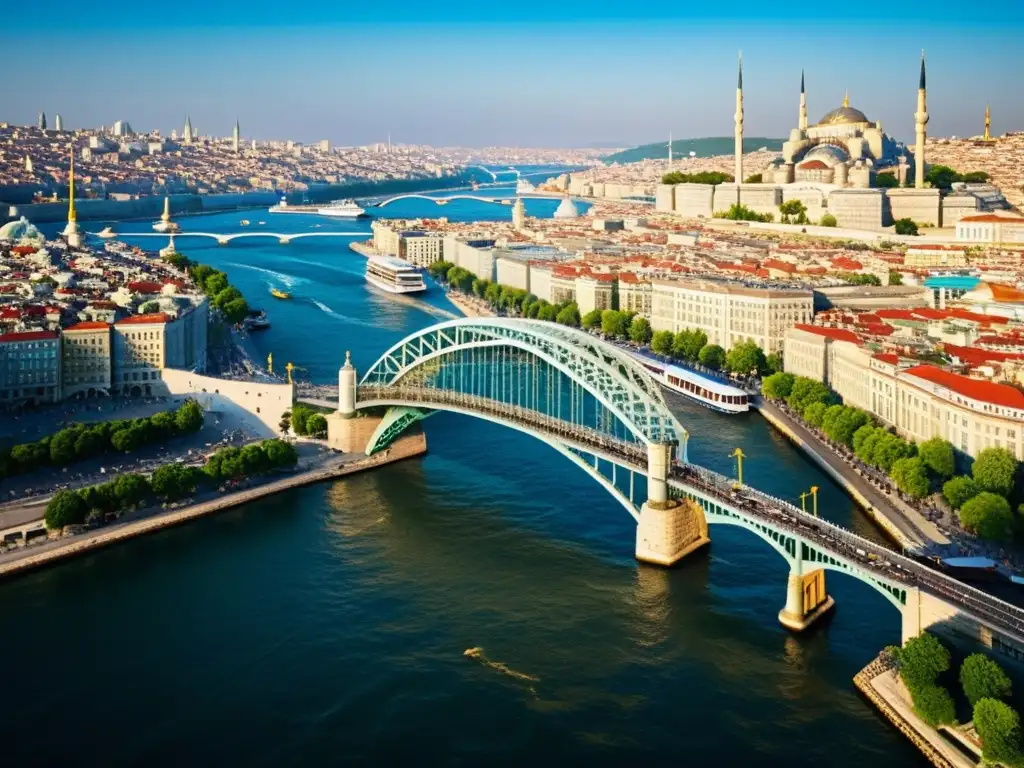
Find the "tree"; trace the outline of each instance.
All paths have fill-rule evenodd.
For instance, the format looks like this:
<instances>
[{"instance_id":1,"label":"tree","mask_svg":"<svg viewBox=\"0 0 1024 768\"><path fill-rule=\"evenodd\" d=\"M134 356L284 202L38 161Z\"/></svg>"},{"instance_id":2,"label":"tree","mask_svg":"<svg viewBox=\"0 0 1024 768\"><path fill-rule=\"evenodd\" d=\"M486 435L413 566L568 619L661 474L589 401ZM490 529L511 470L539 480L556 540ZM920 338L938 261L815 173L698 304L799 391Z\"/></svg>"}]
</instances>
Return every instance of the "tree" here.
<instances>
[{"instance_id":1,"label":"tree","mask_svg":"<svg viewBox=\"0 0 1024 768\"><path fill-rule=\"evenodd\" d=\"M484 290L483 297L487 302L493 306L497 306L501 293L501 287L499 284L488 281L486 281L484 285ZM479 283L479 280L474 280L473 283Z\"/></svg>"},{"instance_id":2,"label":"tree","mask_svg":"<svg viewBox=\"0 0 1024 768\"><path fill-rule=\"evenodd\" d=\"M982 171L971 171L961 175L961 181L968 183L985 183L989 181L989 173Z\"/></svg>"},{"instance_id":3,"label":"tree","mask_svg":"<svg viewBox=\"0 0 1024 768\"><path fill-rule=\"evenodd\" d=\"M964 693L973 708L982 698L1003 699L1010 697L1012 687L1011 682L1001 667L982 653L975 653L968 656L961 665L959 677Z\"/></svg>"},{"instance_id":4,"label":"tree","mask_svg":"<svg viewBox=\"0 0 1024 768\"><path fill-rule=\"evenodd\" d=\"M949 478L954 474L955 466L953 447L951 443L939 437L935 437L921 443L918 449L919 454L926 467L939 478Z\"/></svg>"},{"instance_id":5,"label":"tree","mask_svg":"<svg viewBox=\"0 0 1024 768\"><path fill-rule=\"evenodd\" d=\"M796 377L792 373L777 372L762 379L762 394L770 399L783 399L789 396L792 392Z\"/></svg>"},{"instance_id":6,"label":"tree","mask_svg":"<svg viewBox=\"0 0 1024 768\"><path fill-rule=\"evenodd\" d=\"M221 310L227 320L233 324L241 323L249 315L249 308L247 302L241 298L237 298L224 305Z\"/></svg>"},{"instance_id":7,"label":"tree","mask_svg":"<svg viewBox=\"0 0 1024 768\"><path fill-rule=\"evenodd\" d=\"M239 458L243 467L246 476L251 476L260 474L267 470L270 466L270 461L261 444L249 444L240 449ZM316 414L307 422L307 426L312 425L315 417L323 418L320 414ZM324 436L326 436L326 419L324 419ZM310 429L311 434L315 436L313 429Z\"/></svg>"},{"instance_id":8,"label":"tree","mask_svg":"<svg viewBox=\"0 0 1024 768\"><path fill-rule=\"evenodd\" d=\"M817 428L822 426L824 416L829 406L822 402L813 402L803 412L803 419L809 424Z\"/></svg>"},{"instance_id":9,"label":"tree","mask_svg":"<svg viewBox=\"0 0 1024 768\"><path fill-rule=\"evenodd\" d=\"M576 303L572 302L560 310L556 315L555 322L564 325L572 327L579 327L581 319L578 307Z\"/></svg>"},{"instance_id":10,"label":"tree","mask_svg":"<svg viewBox=\"0 0 1024 768\"><path fill-rule=\"evenodd\" d=\"M942 488L942 494L946 500L953 509L960 509L965 503L979 494L980 490L974 480L968 476L958 476L951 479L944 484Z\"/></svg>"},{"instance_id":11,"label":"tree","mask_svg":"<svg viewBox=\"0 0 1024 768\"><path fill-rule=\"evenodd\" d=\"M322 414L316 413L312 413L306 420L305 426L307 434L311 437L322 439L327 437L328 424L326 419Z\"/></svg>"},{"instance_id":12,"label":"tree","mask_svg":"<svg viewBox=\"0 0 1024 768\"><path fill-rule=\"evenodd\" d=\"M639 345L645 345L651 342L654 334L649 321L644 317L638 316L633 318L628 331L630 340Z\"/></svg>"},{"instance_id":13,"label":"tree","mask_svg":"<svg viewBox=\"0 0 1024 768\"><path fill-rule=\"evenodd\" d=\"M150 489L148 480L141 475L132 473L119 476L114 483L114 494L120 508L126 508L139 503L146 496Z\"/></svg>"},{"instance_id":14,"label":"tree","mask_svg":"<svg viewBox=\"0 0 1024 768\"><path fill-rule=\"evenodd\" d=\"M763 173L757 173L751 175L746 178L745 183L752 184L763 183Z\"/></svg>"},{"instance_id":15,"label":"tree","mask_svg":"<svg viewBox=\"0 0 1024 768\"><path fill-rule=\"evenodd\" d=\"M972 467L972 476L981 490L1008 496L1013 489L1018 463L1013 454L1008 449L991 447L982 450L976 458Z\"/></svg>"},{"instance_id":16,"label":"tree","mask_svg":"<svg viewBox=\"0 0 1024 768\"><path fill-rule=\"evenodd\" d=\"M834 399L830 390L822 383L806 377L796 377L790 394L786 399L790 407L798 413L803 413L807 406L814 402L831 403Z\"/></svg>"},{"instance_id":17,"label":"tree","mask_svg":"<svg viewBox=\"0 0 1024 768\"><path fill-rule=\"evenodd\" d=\"M16 445L11 449L10 458L16 466L19 472L28 472L33 470L46 463L49 459L49 447L44 445L41 443L29 443Z\"/></svg>"},{"instance_id":18,"label":"tree","mask_svg":"<svg viewBox=\"0 0 1024 768\"><path fill-rule=\"evenodd\" d=\"M1018 713L1005 703L994 698L982 698L973 708L973 722L982 743L982 750L985 760L1010 765L1019 765L1021 758L1021 738L1020 721Z\"/></svg>"},{"instance_id":19,"label":"tree","mask_svg":"<svg viewBox=\"0 0 1024 768\"><path fill-rule=\"evenodd\" d=\"M955 170L948 166L936 164L928 167L925 176L925 181L929 182L933 188L943 189L946 190L950 189L953 183L960 181L961 177Z\"/></svg>"},{"instance_id":20,"label":"tree","mask_svg":"<svg viewBox=\"0 0 1024 768\"><path fill-rule=\"evenodd\" d=\"M767 371L774 374L783 371L783 362L782 355L776 351L767 356L765 365Z\"/></svg>"},{"instance_id":21,"label":"tree","mask_svg":"<svg viewBox=\"0 0 1024 768\"><path fill-rule=\"evenodd\" d=\"M212 301L213 306L219 309L223 309L226 304L236 299L242 298L241 292L235 287L229 286L215 296Z\"/></svg>"},{"instance_id":22,"label":"tree","mask_svg":"<svg viewBox=\"0 0 1024 768\"><path fill-rule=\"evenodd\" d=\"M892 173L877 173L874 179L876 188L894 188L899 186L899 181Z\"/></svg>"},{"instance_id":23,"label":"tree","mask_svg":"<svg viewBox=\"0 0 1024 768\"><path fill-rule=\"evenodd\" d=\"M671 354L674 340L674 336L671 331L665 330L653 332L650 344L651 350L657 354L666 356Z\"/></svg>"},{"instance_id":24,"label":"tree","mask_svg":"<svg viewBox=\"0 0 1024 768\"><path fill-rule=\"evenodd\" d=\"M894 286L899 286L903 285L903 279L902 275L899 271L895 270L889 270L889 285Z\"/></svg>"},{"instance_id":25,"label":"tree","mask_svg":"<svg viewBox=\"0 0 1024 768\"><path fill-rule=\"evenodd\" d=\"M822 217L819 223L822 227L834 228L838 226L837 220L835 216L829 213L825 213Z\"/></svg>"},{"instance_id":26,"label":"tree","mask_svg":"<svg viewBox=\"0 0 1024 768\"><path fill-rule=\"evenodd\" d=\"M85 429L78 436L75 441L75 452L76 456L79 460L96 456L104 452L107 447L108 442L101 431L96 429Z\"/></svg>"},{"instance_id":27,"label":"tree","mask_svg":"<svg viewBox=\"0 0 1024 768\"><path fill-rule=\"evenodd\" d=\"M866 464L875 465L875 449L879 441L886 433L884 429L880 427L874 427L867 425L871 430L865 434L863 432L863 437L859 445L855 445L854 450L856 457Z\"/></svg>"},{"instance_id":28,"label":"tree","mask_svg":"<svg viewBox=\"0 0 1024 768\"><path fill-rule=\"evenodd\" d=\"M601 323L602 333L606 336L621 338L625 338L627 334L627 324L624 314L615 310L608 309L602 312Z\"/></svg>"},{"instance_id":29,"label":"tree","mask_svg":"<svg viewBox=\"0 0 1024 768\"><path fill-rule=\"evenodd\" d=\"M148 301L140 306L139 311L140 314L154 314L160 312L160 304L156 301Z\"/></svg>"},{"instance_id":30,"label":"tree","mask_svg":"<svg viewBox=\"0 0 1024 768\"><path fill-rule=\"evenodd\" d=\"M662 180L662 184L671 184L690 183L715 185L734 180L732 176L721 172L713 171L707 171L687 174L677 171L673 171L663 175Z\"/></svg>"},{"instance_id":31,"label":"tree","mask_svg":"<svg viewBox=\"0 0 1024 768\"><path fill-rule=\"evenodd\" d=\"M1012 538L1012 528L1013 520L1011 511L1008 501L1003 497L990 492L983 491L973 498L965 502L960 508L959 515L961 524L966 530L974 532L982 538L995 541L1003 541Z\"/></svg>"},{"instance_id":32,"label":"tree","mask_svg":"<svg viewBox=\"0 0 1024 768\"><path fill-rule=\"evenodd\" d=\"M753 340L735 344L726 356L725 366L729 371L746 375L759 372L765 369L766 360L763 351Z\"/></svg>"},{"instance_id":33,"label":"tree","mask_svg":"<svg viewBox=\"0 0 1024 768\"><path fill-rule=\"evenodd\" d=\"M905 493L916 499L922 498L928 494L929 488L929 483L923 460L919 457L897 459L892 465L891 476L897 487Z\"/></svg>"},{"instance_id":34,"label":"tree","mask_svg":"<svg viewBox=\"0 0 1024 768\"><path fill-rule=\"evenodd\" d=\"M307 420L315 413L309 407L297 404L293 407L291 421L293 431L297 435L304 435L308 434Z\"/></svg>"},{"instance_id":35,"label":"tree","mask_svg":"<svg viewBox=\"0 0 1024 768\"><path fill-rule=\"evenodd\" d=\"M112 447L119 452L129 453L137 449L142 443L142 434L140 430L134 427L127 427L129 428L120 429L112 434L110 440Z\"/></svg>"},{"instance_id":36,"label":"tree","mask_svg":"<svg viewBox=\"0 0 1024 768\"><path fill-rule=\"evenodd\" d=\"M720 346L716 344L710 344L703 347L700 351L698 358L701 365L713 370L721 370L725 364L727 356L725 350Z\"/></svg>"},{"instance_id":37,"label":"tree","mask_svg":"<svg viewBox=\"0 0 1024 768\"><path fill-rule=\"evenodd\" d=\"M911 688L934 684L940 674L948 670L950 666L950 654L938 639L928 632L924 632L906 641L899 654L899 672L904 683Z\"/></svg>"},{"instance_id":38,"label":"tree","mask_svg":"<svg viewBox=\"0 0 1024 768\"><path fill-rule=\"evenodd\" d=\"M175 414L175 423L178 431L182 433L191 433L199 431L202 427L203 423L203 413L201 408L196 400L188 399L178 408Z\"/></svg>"},{"instance_id":39,"label":"tree","mask_svg":"<svg viewBox=\"0 0 1024 768\"><path fill-rule=\"evenodd\" d=\"M215 296L228 287L229 283L226 275L222 272L214 272L205 279L203 285L203 289L206 294L211 296Z\"/></svg>"},{"instance_id":40,"label":"tree","mask_svg":"<svg viewBox=\"0 0 1024 768\"><path fill-rule=\"evenodd\" d=\"M851 445L855 452L856 453L861 447L866 439L876 431L876 427L869 422L861 427L855 432L851 441Z\"/></svg>"},{"instance_id":41,"label":"tree","mask_svg":"<svg viewBox=\"0 0 1024 768\"><path fill-rule=\"evenodd\" d=\"M77 492L70 490L60 490L53 495L46 507L44 515L44 521L47 529L52 530L60 529L68 525L79 524L83 523L89 510L85 502Z\"/></svg>"},{"instance_id":42,"label":"tree","mask_svg":"<svg viewBox=\"0 0 1024 768\"><path fill-rule=\"evenodd\" d=\"M883 431L878 437L873 450L873 461L874 465L888 473L895 461L912 455L913 449L912 445L895 434Z\"/></svg>"},{"instance_id":43,"label":"tree","mask_svg":"<svg viewBox=\"0 0 1024 768\"><path fill-rule=\"evenodd\" d=\"M600 326L602 322L602 310L595 309L586 313L582 318L582 327L587 330L590 330Z\"/></svg>"},{"instance_id":44,"label":"tree","mask_svg":"<svg viewBox=\"0 0 1024 768\"><path fill-rule=\"evenodd\" d=\"M177 429L175 414L170 412L164 411L153 415L149 419L150 425L158 437L168 437L174 435Z\"/></svg>"},{"instance_id":45,"label":"tree","mask_svg":"<svg viewBox=\"0 0 1024 768\"><path fill-rule=\"evenodd\" d=\"M805 204L800 199L792 199L782 203L778 206L781 214L781 223L786 224L807 224L809 221L806 215L807 209Z\"/></svg>"},{"instance_id":46,"label":"tree","mask_svg":"<svg viewBox=\"0 0 1024 768\"><path fill-rule=\"evenodd\" d=\"M707 345L708 337L704 331L697 329L679 331L673 344L673 352L676 356L689 361L694 362L698 360L701 351Z\"/></svg>"},{"instance_id":47,"label":"tree","mask_svg":"<svg viewBox=\"0 0 1024 768\"><path fill-rule=\"evenodd\" d=\"M909 687L913 701L915 712L927 723L933 726L953 723L955 719L955 708L954 703L948 691L943 687L933 684L916 687Z\"/></svg>"},{"instance_id":48,"label":"tree","mask_svg":"<svg viewBox=\"0 0 1024 768\"><path fill-rule=\"evenodd\" d=\"M455 266L453 263L443 260L438 260L427 267L427 272L436 280L445 282L447 278L447 272Z\"/></svg>"},{"instance_id":49,"label":"tree","mask_svg":"<svg viewBox=\"0 0 1024 768\"><path fill-rule=\"evenodd\" d=\"M294 446L287 442L277 439L263 441L261 446L268 458L270 465L278 468L294 466L298 460L298 455Z\"/></svg>"},{"instance_id":50,"label":"tree","mask_svg":"<svg viewBox=\"0 0 1024 768\"><path fill-rule=\"evenodd\" d=\"M896 235L916 236L918 233L918 226L911 218L903 218L894 222L894 227Z\"/></svg>"},{"instance_id":51,"label":"tree","mask_svg":"<svg viewBox=\"0 0 1024 768\"><path fill-rule=\"evenodd\" d=\"M774 219L772 213L760 214L740 203L733 203L727 211L721 211L714 213L714 217L717 218L739 221L770 222Z\"/></svg>"},{"instance_id":52,"label":"tree","mask_svg":"<svg viewBox=\"0 0 1024 768\"><path fill-rule=\"evenodd\" d=\"M68 428L59 431L52 437L49 445L50 459L54 465L61 466L71 463L76 457L76 453L75 446L79 431Z\"/></svg>"},{"instance_id":53,"label":"tree","mask_svg":"<svg viewBox=\"0 0 1024 768\"><path fill-rule=\"evenodd\" d=\"M537 319L552 322L556 320L558 312L558 307L542 300L540 303L541 305L537 315Z\"/></svg>"},{"instance_id":54,"label":"tree","mask_svg":"<svg viewBox=\"0 0 1024 768\"><path fill-rule=\"evenodd\" d=\"M174 501L188 496L195 492L198 481L198 471L193 472L191 468L179 463L171 463L158 468L151 476L151 488L155 494L166 501Z\"/></svg>"},{"instance_id":55,"label":"tree","mask_svg":"<svg viewBox=\"0 0 1024 768\"><path fill-rule=\"evenodd\" d=\"M208 277L213 274L215 270L210 266L201 264L197 264L192 267L189 274L194 282L201 288L205 287L205 282Z\"/></svg>"}]
</instances>

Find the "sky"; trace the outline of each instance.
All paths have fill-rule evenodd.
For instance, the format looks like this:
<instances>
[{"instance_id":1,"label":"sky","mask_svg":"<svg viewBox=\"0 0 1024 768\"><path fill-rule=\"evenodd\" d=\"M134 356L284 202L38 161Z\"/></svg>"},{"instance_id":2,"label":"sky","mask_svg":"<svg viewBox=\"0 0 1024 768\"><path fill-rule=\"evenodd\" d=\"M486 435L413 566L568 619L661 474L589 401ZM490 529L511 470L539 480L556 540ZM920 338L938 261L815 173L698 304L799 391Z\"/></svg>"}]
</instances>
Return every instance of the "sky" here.
<instances>
[{"instance_id":1,"label":"sky","mask_svg":"<svg viewBox=\"0 0 1024 768\"><path fill-rule=\"evenodd\" d=\"M866 8L861 4L730 3L606 2L602 0L511 0L472 3L412 0L265 2L143 3L110 7L65 0L15 4L6 9L0 44L8 65L0 82L0 122L33 123L40 111L61 114L66 127L92 127L126 119L135 130L181 130L186 113L201 134L229 135L237 116L244 138L314 141L325 138L340 146L388 140L444 146L628 146L667 139L732 135L737 53L743 51L746 136L786 137L797 121L800 70L805 68L811 123L839 104L848 88L851 103L899 140L912 140L920 54L927 50L929 135L974 135L982 132L985 104L992 104L993 132L1024 130L1024 3L976 4L946 0L894 0Z\"/></svg>"}]
</instances>

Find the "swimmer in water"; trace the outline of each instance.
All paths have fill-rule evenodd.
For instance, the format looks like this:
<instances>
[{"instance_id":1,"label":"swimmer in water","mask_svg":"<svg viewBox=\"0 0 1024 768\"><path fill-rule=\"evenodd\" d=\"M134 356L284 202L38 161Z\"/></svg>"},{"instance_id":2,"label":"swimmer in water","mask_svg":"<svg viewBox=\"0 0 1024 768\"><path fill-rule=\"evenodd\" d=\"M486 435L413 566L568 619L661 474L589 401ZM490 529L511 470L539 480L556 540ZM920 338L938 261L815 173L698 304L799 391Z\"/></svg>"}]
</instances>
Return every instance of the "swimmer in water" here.
<instances>
[{"instance_id":1,"label":"swimmer in water","mask_svg":"<svg viewBox=\"0 0 1024 768\"><path fill-rule=\"evenodd\" d=\"M530 683L539 682L540 678L512 669L503 663L489 660L485 655L483 647L472 647L465 650L463 656L478 660L487 666L500 672L505 675L517 680L521 680ZM532 684L527 687L536 696L536 690Z\"/></svg>"}]
</instances>

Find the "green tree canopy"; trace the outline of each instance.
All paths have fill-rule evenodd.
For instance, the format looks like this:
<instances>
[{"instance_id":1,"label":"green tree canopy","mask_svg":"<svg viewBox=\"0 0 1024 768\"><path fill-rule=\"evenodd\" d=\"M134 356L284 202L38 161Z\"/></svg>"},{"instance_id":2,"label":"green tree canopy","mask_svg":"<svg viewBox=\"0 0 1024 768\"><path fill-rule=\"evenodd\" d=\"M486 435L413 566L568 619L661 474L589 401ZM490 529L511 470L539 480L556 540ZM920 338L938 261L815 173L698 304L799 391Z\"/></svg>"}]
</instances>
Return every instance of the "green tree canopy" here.
<instances>
[{"instance_id":1,"label":"green tree canopy","mask_svg":"<svg viewBox=\"0 0 1024 768\"><path fill-rule=\"evenodd\" d=\"M242 447L239 453L239 457L247 477L264 473L270 466L270 461L262 445L253 443ZM319 423L312 420L316 417L323 419L322 414L316 414L306 422L312 436L319 436ZM323 430L323 436L326 437L326 419L324 419Z\"/></svg>"},{"instance_id":2,"label":"green tree canopy","mask_svg":"<svg viewBox=\"0 0 1024 768\"><path fill-rule=\"evenodd\" d=\"M981 537L988 540L999 541L1009 540L1013 534L1013 520L1009 502L1003 497L993 493L984 491L962 504L959 514L961 524L966 530L974 532Z\"/></svg>"},{"instance_id":3,"label":"green tree canopy","mask_svg":"<svg viewBox=\"0 0 1024 768\"><path fill-rule=\"evenodd\" d=\"M653 332L650 344L652 351L660 355L667 355L671 354L674 341L674 336L671 331L665 330Z\"/></svg>"},{"instance_id":4,"label":"green tree canopy","mask_svg":"<svg viewBox=\"0 0 1024 768\"><path fill-rule=\"evenodd\" d=\"M914 705L914 710L925 722L934 727L940 725L953 723L955 719L955 707L952 698L946 689L936 684L928 684L915 687L909 687Z\"/></svg>"},{"instance_id":5,"label":"green tree canopy","mask_svg":"<svg viewBox=\"0 0 1024 768\"><path fill-rule=\"evenodd\" d=\"M293 445L285 441L277 439L264 441L261 445L268 458L271 466L280 468L294 466L298 460L298 455L296 450Z\"/></svg>"},{"instance_id":6,"label":"green tree canopy","mask_svg":"<svg viewBox=\"0 0 1024 768\"><path fill-rule=\"evenodd\" d=\"M626 316L620 311L607 309L602 312L601 327L603 335L618 338L626 338L628 331L628 326Z\"/></svg>"},{"instance_id":7,"label":"green tree canopy","mask_svg":"<svg viewBox=\"0 0 1024 768\"><path fill-rule=\"evenodd\" d=\"M906 685L911 688L935 683L939 676L950 668L950 653L934 635L924 632L906 641L899 654L899 669L900 675Z\"/></svg>"},{"instance_id":8,"label":"green tree canopy","mask_svg":"<svg viewBox=\"0 0 1024 768\"><path fill-rule=\"evenodd\" d=\"M795 198L784 202L778 206L781 216L781 223L786 224L806 224L810 222L807 216L807 206L800 200Z\"/></svg>"},{"instance_id":9,"label":"green tree canopy","mask_svg":"<svg viewBox=\"0 0 1024 768\"><path fill-rule=\"evenodd\" d=\"M825 415L830 406L822 402L813 402L805 408L802 415L805 421L812 426L819 428L822 426Z\"/></svg>"},{"instance_id":10,"label":"green tree canopy","mask_svg":"<svg viewBox=\"0 0 1024 768\"><path fill-rule=\"evenodd\" d=\"M814 402L830 403L834 401L834 397L831 391L822 383L806 377L796 377L790 394L786 399L790 407L798 413L803 413L807 406Z\"/></svg>"},{"instance_id":11,"label":"green tree canopy","mask_svg":"<svg viewBox=\"0 0 1024 768\"><path fill-rule=\"evenodd\" d=\"M178 431L182 433L191 433L199 431L202 427L204 418L202 410L198 403L194 400L188 398L177 410L175 416L175 423Z\"/></svg>"},{"instance_id":12,"label":"green tree canopy","mask_svg":"<svg viewBox=\"0 0 1024 768\"><path fill-rule=\"evenodd\" d=\"M708 339L706 333L698 329L684 329L676 334L673 343L673 348L672 353L675 357L693 362L698 361L700 352L707 344Z\"/></svg>"},{"instance_id":13,"label":"green tree canopy","mask_svg":"<svg viewBox=\"0 0 1024 768\"><path fill-rule=\"evenodd\" d=\"M950 167L945 165L937 164L928 167L925 174L925 180L930 183L933 188L948 190L951 188L952 184L961 180L960 174Z\"/></svg>"},{"instance_id":14,"label":"green tree canopy","mask_svg":"<svg viewBox=\"0 0 1024 768\"><path fill-rule=\"evenodd\" d=\"M52 530L60 529L67 525L80 524L84 522L89 509L86 503L77 492L70 490L61 490L56 492L47 504L44 515L44 521L47 529Z\"/></svg>"},{"instance_id":15,"label":"green tree canopy","mask_svg":"<svg viewBox=\"0 0 1024 768\"><path fill-rule=\"evenodd\" d=\"M763 350L752 340L736 343L726 356L725 366L729 371L745 375L753 373L758 373L764 370L766 366L766 360Z\"/></svg>"},{"instance_id":16,"label":"green tree canopy","mask_svg":"<svg viewBox=\"0 0 1024 768\"><path fill-rule=\"evenodd\" d=\"M903 285L903 276L899 271L895 270L889 270L889 285L894 286L899 286Z\"/></svg>"},{"instance_id":17,"label":"green tree canopy","mask_svg":"<svg viewBox=\"0 0 1024 768\"><path fill-rule=\"evenodd\" d=\"M245 299L237 298L226 303L221 309L224 316L230 323L234 324L241 323L248 316L249 308Z\"/></svg>"},{"instance_id":18,"label":"green tree canopy","mask_svg":"<svg viewBox=\"0 0 1024 768\"><path fill-rule=\"evenodd\" d=\"M819 223L823 227L835 228L839 225L835 216L829 213L825 213L822 217Z\"/></svg>"},{"instance_id":19,"label":"green tree canopy","mask_svg":"<svg viewBox=\"0 0 1024 768\"><path fill-rule=\"evenodd\" d=\"M939 478L949 478L954 474L955 466L953 447L951 443L939 437L935 437L921 443L918 450L920 456L926 467Z\"/></svg>"},{"instance_id":20,"label":"green tree canopy","mask_svg":"<svg viewBox=\"0 0 1024 768\"><path fill-rule=\"evenodd\" d=\"M952 478L943 485L942 490L942 494L946 500L953 509L960 509L964 503L978 495L981 491L973 479L968 476L958 476Z\"/></svg>"},{"instance_id":21,"label":"green tree canopy","mask_svg":"<svg viewBox=\"0 0 1024 768\"><path fill-rule=\"evenodd\" d=\"M1006 449L991 447L981 451L976 458L972 467L972 475L981 490L1008 496L1013 489L1018 466L1018 462L1012 453Z\"/></svg>"},{"instance_id":22,"label":"green tree canopy","mask_svg":"<svg viewBox=\"0 0 1024 768\"><path fill-rule=\"evenodd\" d=\"M774 219L772 213L759 214L741 203L733 203L728 210L713 213L714 218L718 218L739 221L770 222Z\"/></svg>"},{"instance_id":23,"label":"green tree canopy","mask_svg":"<svg viewBox=\"0 0 1024 768\"><path fill-rule=\"evenodd\" d=\"M1009 766L1019 765L1021 761L1021 738L1020 719L1018 713L1002 701L992 698L981 698L973 708L973 722L982 743L983 756L988 761L997 762Z\"/></svg>"},{"instance_id":24,"label":"green tree canopy","mask_svg":"<svg viewBox=\"0 0 1024 768\"><path fill-rule=\"evenodd\" d=\"M783 362L782 355L776 351L766 356L766 370L770 373L777 373L783 371Z\"/></svg>"},{"instance_id":25,"label":"green tree canopy","mask_svg":"<svg viewBox=\"0 0 1024 768\"><path fill-rule=\"evenodd\" d=\"M791 394L796 378L793 374L782 372L777 372L762 379L762 394L770 399L782 399L786 398Z\"/></svg>"},{"instance_id":26,"label":"green tree canopy","mask_svg":"<svg viewBox=\"0 0 1024 768\"><path fill-rule=\"evenodd\" d=\"M879 173L874 176L875 186L879 188L894 188L899 186L899 181L892 173Z\"/></svg>"},{"instance_id":27,"label":"green tree canopy","mask_svg":"<svg viewBox=\"0 0 1024 768\"><path fill-rule=\"evenodd\" d=\"M49 446L50 456L50 460L54 465L61 466L68 464L75 460L76 456L76 442L81 430L75 429L67 428L61 430L52 436Z\"/></svg>"},{"instance_id":28,"label":"green tree canopy","mask_svg":"<svg viewBox=\"0 0 1024 768\"><path fill-rule=\"evenodd\" d=\"M309 436L320 439L325 439L327 435L328 424L326 419L321 413L313 413L306 419L306 429Z\"/></svg>"},{"instance_id":29,"label":"green tree canopy","mask_svg":"<svg viewBox=\"0 0 1024 768\"><path fill-rule=\"evenodd\" d=\"M131 473L119 476L114 482L114 493L120 507L124 508L132 506L142 501L150 491L149 481L142 475Z\"/></svg>"},{"instance_id":30,"label":"green tree canopy","mask_svg":"<svg viewBox=\"0 0 1024 768\"><path fill-rule=\"evenodd\" d=\"M549 303L542 300L537 316L538 319L551 322L555 321L559 311L557 306Z\"/></svg>"},{"instance_id":31,"label":"green tree canopy","mask_svg":"<svg viewBox=\"0 0 1024 768\"><path fill-rule=\"evenodd\" d=\"M225 305L234 300L242 298L241 292L235 287L229 286L215 296L212 301L213 306L219 309L223 309Z\"/></svg>"},{"instance_id":32,"label":"green tree canopy","mask_svg":"<svg viewBox=\"0 0 1024 768\"><path fill-rule=\"evenodd\" d=\"M639 316L635 316L632 321L629 328L629 336L630 340L637 344L644 345L648 344L653 338L653 331L649 322L645 317Z\"/></svg>"},{"instance_id":33,"label":"green tree canopy","mask_svg":"<svg viewBox=\"0 0 1024 768\"><path fill-rule=\"evenodd\" d=\"M576 303L572 302L567 305L558 312L555 319L556 322L563 325L573 327L579 327L581 322L580 312Z\"/></svg>"},{"instance_id":34,"label":"green tree canopy","mask_svg":"<svg viewBox=\"0 0 1024 768\"><path fill-rule=\"evenodd\" d=\"M204 292L208 295L215 296L228 287L229 283L226 275L222 272L213 272L206 279L203 285Z\"/></svg>"},{"instance_id":35,"label":"green tree canopy","mask_svg":"<svg viewBox=\"0 0 1024 768\"><path fill-rule=\"evenodd\" d=\"M727 356L725 350L720 346L716 344L708 344L701 349L698 358L701 365L713 370L721 370L726 362Z\"/></svg>"},{"instance_id":36,"label":"green tree canopy","mask_svg":"<svg viewBox=\"0 0 1024 768\"><path fill-rule=\"evenodd\" d=\"M602 310L594 309L583 315L581 322L583 328L589 330L600 327L602 322Z\"/></svg>"},{"instance_id":37,"label":"green tree canopy","mask_svg":"<svg viewBox=\"0 0 1024 768\"><path fill-rule=\"evenodd\" d=\"M916 499L920 499L929 494L929 483L924 463L920 457L900 458L892 464L891 476L897 487L903 492Z\"/></svg>"},{"instance_id":38,"label":"green tree canopy","mask_svg":"<svg viewBox=\"0 0 1024 768\"><path fill-rule=\"evenodd\" d=\"M663 174L662 181L663 184L675 184L688 183L717 185L726 182L731 182L735 179L731 176L722 172L710 171L689 174L676 171Z\"/></svg>"},{"instance_id":39,"label":"green tree canopy","mask_svg":"<svg viewBox=\"0 0 1024 768\"><path fill-rule=\"evenodd\" d=\"M1009 697L1012 689L1011 682L1004 671L997 663L981 653L975 653L968 656L961 665L959 677L964 693L973 708L982 698L1004 699Z\"/></svg>"},{"instance_id":40,"label":"green tree canopy","mask_svg":"<svg viewBox=\"0 0 1024 768\"><path fill-rule=\"evenodd\" d=\"M153 492L158 496L166 501L176 501L191 495L195 492L199 479L202 474L199 470L180 463L170 463L160 467L152 474L150 482Z\"/></svg>"},{"instance_id":41,"label":"green tree canopy","mask_svg":"<svg viewBox=\"0 0 1024 768\"><path fill-rule=\"evenodd\" d=\"M903 218L894 222L894 230L897 235L903 235L916 236L918 233L918 226L911 218Z\"/></svg>"}]
</instances>

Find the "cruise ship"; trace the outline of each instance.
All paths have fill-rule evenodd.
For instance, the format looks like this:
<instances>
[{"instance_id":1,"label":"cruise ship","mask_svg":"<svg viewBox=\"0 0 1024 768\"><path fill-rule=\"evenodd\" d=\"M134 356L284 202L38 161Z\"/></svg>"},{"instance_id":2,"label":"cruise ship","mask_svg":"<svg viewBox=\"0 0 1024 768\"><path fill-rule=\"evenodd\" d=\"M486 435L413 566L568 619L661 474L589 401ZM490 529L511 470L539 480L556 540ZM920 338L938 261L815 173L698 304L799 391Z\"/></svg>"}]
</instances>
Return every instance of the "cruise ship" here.
<instances>
[{"instance_id":1,"label":"cruise ship","mask_svg":"<svg viewBox=\"0 0 1024 768\"><path fill-rule=\"evenodd\" d=\"M422 292L426 290L426 285L421 273L414 267L408 263L396 258L385 256L370 256L367 261L365 277L370 284L391 293L401 294Z\"/></svg>"},{"instance_id":2,"label":"cruise ship","mask_svg":"<svg viewBox=\"0 0 1024 768\"><path fill-rule=\"evenodd\" d=\"M726 413L741 413L749 411L749 396L744 390L700 374L696 372L641 353L632 353L663 387L678 393L714 410Z\"/></svg>"},{"instance_id":3,"label":"cruise ship","mask_svg":"<svg viewBox=\"0 0 1024 768\"><path fill-rule=\"evenodd\" d=\"M365 210L358 205L354 200L346 199L347 200L333 201L326 206L317 209L317 214L325 216L344 218L358 218L366 215Z\"/></svg>"}]
</instances>

